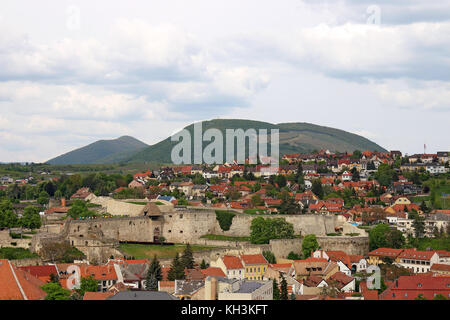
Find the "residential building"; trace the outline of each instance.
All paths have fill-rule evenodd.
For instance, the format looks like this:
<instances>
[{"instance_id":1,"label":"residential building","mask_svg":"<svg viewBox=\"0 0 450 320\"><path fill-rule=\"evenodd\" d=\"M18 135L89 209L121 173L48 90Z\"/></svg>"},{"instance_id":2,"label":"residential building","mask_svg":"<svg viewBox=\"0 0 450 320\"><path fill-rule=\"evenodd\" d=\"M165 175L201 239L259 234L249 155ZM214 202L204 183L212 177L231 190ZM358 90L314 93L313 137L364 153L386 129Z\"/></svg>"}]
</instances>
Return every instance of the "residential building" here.
<instances>
[{"instance_id":1,"label":"residential building","mask_svg":"<svg viewBox=\"0 0 450 320\"><path fill-rule=\"evenodd\" d=\"M216 277L208 277L205 281L205 300L254 300L258 301L269 300L273 300L273 281L256 281L232 279Z\"/></svg>"},{"instance_id":2,"label":"residential building","mask_svg":"<svg viewBox=\"0 0 450 320\"><path fill-rule=\"evenodd\" d=\"M242 264L245 269L245 278L249 280L262 280L268 266L268 262L267 261L262 254L255 254L251 255L241 255L240 257Z\"/></svg>"},{"instance_id":3,"label":"residential building","mask_svg":"<svg viewBox=\"0 0 450 320\"><path fill-rule=\"evenodd\" d=\"M388 259L393 262L400 262L399 256L403 251L404 249L382 248L378 248L368 253L368 257L367 261L369 265L378 265L384 263L385 263L386 259Z\"/></svg>"},{"instance_id":4,"label":"residential building","mask_svg":"<svg viewBox=\"0 0 450 320\"><path fill-rule=\"evenodd\" d=\"M380 296L380 300L414 300L420 295L424 298L431 300L438 295L441 295L447 298L450 298L450 277L446 276L401 276L384 292Z\"/></svg>"},{"instance_id":5,"label":"residential building","mask_svg":"<svg viewBox=\"0 0 450 320\"><path fill-rule=\"evenodd\" d=\"M245 269L242 263L240 258L235 256L226 255L226 256L221 257L216 261L212 261L211 264L212 267L217 267L221 269L225 274L227 278L234 279L244 279L245 277Z\"/></svg>"},{"instance_id":6,"label":"residential building","mask_svg":"<svg viewBox=\"0 0 450 320\"><path fill-rule=\"evenodd\" d=\"M439 263L439 258L438 254L434 251L419 251L415 249L405 249L399 254L398 259L400 261L396 261L396 264L409 269L415 273L426 273L430 271L430 267L435 263Z\"/></svg>"}]
</instances>

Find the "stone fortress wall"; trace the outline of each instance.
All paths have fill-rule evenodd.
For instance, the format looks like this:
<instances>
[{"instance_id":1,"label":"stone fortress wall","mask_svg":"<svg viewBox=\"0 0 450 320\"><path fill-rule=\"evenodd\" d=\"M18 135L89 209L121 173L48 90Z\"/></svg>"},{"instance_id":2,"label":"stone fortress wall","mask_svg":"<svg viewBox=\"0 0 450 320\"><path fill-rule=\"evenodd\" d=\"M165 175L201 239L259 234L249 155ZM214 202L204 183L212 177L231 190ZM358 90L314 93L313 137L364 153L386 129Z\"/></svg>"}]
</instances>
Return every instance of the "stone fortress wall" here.
<instances>
[{"instance_id":1,"label":"stone fortress wall","mask_svg":"<svg viewBox=\"0 0 450 320\"><path fill-rule=\"evenodd\" d=\"M67 221L59 234L49 234L36 237L33 241L32 251L38 251L44 241L56 241L69 240L73 245L86 254L90 261L105 261L112 255L116 256L120 255L118 248L119 242L136 242L149 243L154 242L156 236L163 236L167 242L176 243L204 244L220 247L227 247L196 253L194 258L209 261L216 256L224 253L231 254L236 252L243 253L259 253L266 249L271 250L276 256L285 258L292 251L300 254L301 248L301 239L277 240L271 241L270 245L262 246L243 242L225 241L212 241L199 238L204 235L211 234L238 237L250 237L250 227L252 220L258 217L271 218L283 218L294 226L295 234L315 234L322 248L326 250L344 250L351 254L366 254L368 250L368 239L364 230L359 229L345 222L339 216L313 215L269 215L263 216L240 214L236 214L229 231L223 231L216 218L215 210L202 208L175 208L169 205L158 206L159 214L151 216L143 216L143 210L144 206L131 204L112 199L106 200L99 197L93 197L90 202L104 205L108 213L116 213L120 215L128 215L128 217L118 217L87 220L75 220ZM359 237L329 237L325 235L335 232L337 228L343 230L347 233L360 233Z\"/></svg>"}]
</instances>

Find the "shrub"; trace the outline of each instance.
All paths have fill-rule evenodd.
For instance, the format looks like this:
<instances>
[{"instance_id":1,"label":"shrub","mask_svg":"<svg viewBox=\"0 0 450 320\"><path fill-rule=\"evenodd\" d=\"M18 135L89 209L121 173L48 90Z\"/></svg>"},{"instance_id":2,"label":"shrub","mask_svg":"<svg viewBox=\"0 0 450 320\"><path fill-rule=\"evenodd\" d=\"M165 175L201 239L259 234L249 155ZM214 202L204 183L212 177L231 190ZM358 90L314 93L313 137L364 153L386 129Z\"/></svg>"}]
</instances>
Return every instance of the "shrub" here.
<instances>
[{"instance_id":1,"label":"shrub","mask_svg":"<svg viewBox=\"0 0 450 320\"><path fill-rule=\"evenodd\" d=\"M217 210L216 213L216 218L218 221L220 226L223 231L229 231L232 224L233 219L235 215L234 213L227 211Z\"/></svg>"}]
</instances>

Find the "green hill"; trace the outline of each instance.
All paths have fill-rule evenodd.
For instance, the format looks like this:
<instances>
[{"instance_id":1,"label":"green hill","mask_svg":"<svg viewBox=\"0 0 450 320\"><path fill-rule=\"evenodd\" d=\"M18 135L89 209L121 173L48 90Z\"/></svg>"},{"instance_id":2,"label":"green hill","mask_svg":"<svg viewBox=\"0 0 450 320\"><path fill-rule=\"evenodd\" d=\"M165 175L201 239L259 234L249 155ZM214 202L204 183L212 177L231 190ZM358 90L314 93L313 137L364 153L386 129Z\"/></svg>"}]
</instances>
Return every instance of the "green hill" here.
<instances>
[{"instance_id":1,"label":"green hill","mask_svg":"<svg viewBox=\"0 0 450 320\"><path fill-rule=\"evenodd\" d=\"M269 134L271 129L279 129L280 135L280 155L292 153L306 153L315 150L327 149L331 151L348 152L369 150L385 152L385 149L364 137L341 130L307 123L291 123L273 124L259 121L232 119L217 119L203 122L203 131L213 128L219 129L225 137L225 129L267 129ZM171 163L171 154L173 147L178 143L171 141L170 137L154 145L149 146L131 137L122 137L116 140L104 140L96 142L83 148L78 149L56 158L48 161L49 164L106 164L123 162L124 163L141 163L145 162L162 163ZM185 127L193 136L194 124ZM205 147L210 142L204 142Z\"/></svg>"},{"instance_id":2,"label":"green hill","mask_svg":"<svg viewBox=\"0 0 450 320\"><path fill-rule=\"evenodd\" d=\"M124 136L114 140L101 140L84 147L75 150L50 160L46 163L54 165L77 164L95 164L116 163L121 162L128 158L129 156L149 146L148 145L130 136Z\"/></svg>"},{"instance_id":3,"label":"green hill","mask_svg":"<svg viewBox=\"0 0 450 320\"><path fill-rule=\"evenodd\" d=\"M280 135L280 155L285 154L302 152L303 153L310 152L314 150L327 149L331 151L347 152L352 152L355 150L365 150L387 152L384 148L365 138L342 130L305 123L293 123L273 124L264 122L248 120L224 119L217 119L203 122L203 132L210 128L216 128L221 130L225 138L225 129L242 129L246 130L252 128L257 129L267 129L269 133L271 129L279 129ZM170 141L170 137L152 146L150 146L130 156L126 161L129 162L150 162L171 163L171 149L178 143ZM193 134L193 124L185 128Z\"/></svg>"}]
</instances>

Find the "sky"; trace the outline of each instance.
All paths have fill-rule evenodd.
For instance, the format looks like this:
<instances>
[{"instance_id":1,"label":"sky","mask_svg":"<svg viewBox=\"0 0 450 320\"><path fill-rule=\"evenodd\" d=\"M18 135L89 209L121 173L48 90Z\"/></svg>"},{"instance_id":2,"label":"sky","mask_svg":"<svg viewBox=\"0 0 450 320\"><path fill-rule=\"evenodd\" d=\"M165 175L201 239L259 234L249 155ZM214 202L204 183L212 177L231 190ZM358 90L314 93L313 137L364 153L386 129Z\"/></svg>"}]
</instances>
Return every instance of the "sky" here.
<instances>
[{"instance_id":1,"label":"sky","mask_svg":"<svg viewBox=\"0 0 450 320\"><path fill-rule=\"evenodd\" d=\"M426 143L428 153L450 150L450 0L431 1L427 0L368 1L364 0L248 0L244 1L170 0L87 1L83 0L2 0L0 11L0 162L44 162L54 157L98 140L130 135L150 144L156 143L192 122L217 118L235 118L265 121L273 123L306 122L341 129L361 135L390 150L401 150L404 154L422 153Z\"/></svg>"}]
</instances>

